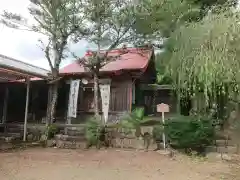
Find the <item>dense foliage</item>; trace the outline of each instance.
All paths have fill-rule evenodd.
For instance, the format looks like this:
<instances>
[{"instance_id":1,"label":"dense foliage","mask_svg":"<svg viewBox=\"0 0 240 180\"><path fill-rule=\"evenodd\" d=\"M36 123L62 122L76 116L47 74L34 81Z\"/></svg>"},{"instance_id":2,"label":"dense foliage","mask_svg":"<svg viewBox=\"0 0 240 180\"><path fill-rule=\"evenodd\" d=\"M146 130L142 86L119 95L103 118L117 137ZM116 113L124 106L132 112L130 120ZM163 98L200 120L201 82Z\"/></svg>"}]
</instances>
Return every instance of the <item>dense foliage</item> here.
<instances>
[{"instance_id":1,"label":"dense foliage","mask_svg":"<svg viewBox=\"0 0 240 180\"><path fill-rule=\"evenodd\" d=\"M121 126L127 130L128 129L133 129L137 132L135 132L136 137L140 137L142 135L141 132L141 125L144 121L144 108L138 108L134 109L132 113L125 115L127 116L124 116L121 122Z\"/></svg>"},{"instance_id":2,"label":"dense foliage","mask_svg":"<svg viewBox=\"0 0 240 180\"><path fill-rule=\"evenodd\" d=\"M211 144L213 141L215 136L214 135L214 129L210 120L206 118L201 117L195 118L197 117L190 117L180 116L166 121L164 129L167 138L172 146L178 148L190 149L198 151L202 151L206 146Z\"/></svg>"},{"instance_id":3,"label":"dense foliage","mask_svg":"<svg viewBox=\"0 0 240 180\"><path fill-rule=\"evenodd\" d=\"M201 8L201 9L205 10L205 11L210 9L212 6L216 6L221 5L219 6L227 5L232 6L236 5L238 1L236 0L187 0L187 2L194 4L198 4Z\"/></svg>"},{"instance_id":4,"label":"dense foliage","mask_svg":"<svg viewBox=\"0 0 240 180\"><path fill-rule=\"evenodd\" d=\"M90 119L89 119L86 124L86 125L85 129L86 127L85 137L87 141L89 146L92 145L97 145L98 139L99 137L99 133L100 123L102 121L98 120L97 120L94 118Z\"/></svg>"},{"instance_id":5,"label":"dense foliage","mask_svg":"<svg viewBox=\"0 0 240 180\"><path fill-rule=\"evenodd\" d=\"M52 124L50 125L48 125L46 129L46 133L47 139L53 139L56 134L59 133L60 130L59 129L56 125Z\"/></svg>"},{"instance_id":6,"label":"dense foliage","mask_svg":"<svg viewBox=\"0 0 240 180\"><path fill-rule=\"evenodd\" d=\"M240 38L239 34L240 30L239 18L238 13L227 12L220 14L210 14L204 18L201 22L192 23L186 26L183 26L174 32L168 42L168 49L163 57L168 59L168 71L178 89L185 89L181 92L188 93L193 97L199 92L204 92L206 102L211 98L216 99L219 94L226 94L227 92L231 96L239 91L239 80L240 76L239 71L240 64L238 59L239 57L239 46Z\"/></svg>"},{"instance_id":7,"label":"dense foliage","mask_svg":"<svg viewBox=\"0 0 240 180\"><path fill-rule=\"evenodd\" d=\"M157 142L162 141L163 135L162 137L164 130L163 125L155 125L154 124L152 133L153 139Z\"/></svg>"},{"instance_id":8,"label":"dense foliage","mask_svg":"<svg viewBox=\"0 0 240 180\"><path fill-rule=\"evenodd\" d=\"M140 42L141 43L148 41L162 41L162 39L169 36L173 30L177 28L181 21L190 21L199 17L199 8L197 5L186 2L188 1L176 0L141 0L141 4L137 10L137 17L136 22L133 27L138 35L142 38Z\"/></svg>"}]
</instances>

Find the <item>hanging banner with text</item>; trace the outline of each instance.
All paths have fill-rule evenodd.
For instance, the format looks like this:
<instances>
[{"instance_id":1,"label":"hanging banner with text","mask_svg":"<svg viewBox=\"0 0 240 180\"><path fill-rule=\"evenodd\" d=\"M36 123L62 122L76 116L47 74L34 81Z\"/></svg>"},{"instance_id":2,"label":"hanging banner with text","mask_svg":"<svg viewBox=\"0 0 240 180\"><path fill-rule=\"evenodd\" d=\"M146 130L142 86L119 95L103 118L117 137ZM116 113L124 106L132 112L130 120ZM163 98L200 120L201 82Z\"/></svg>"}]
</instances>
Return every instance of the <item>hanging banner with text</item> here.
<instances>
[{"instance_id":1,"label":"hanging banner with text","mask_svg":"<svg viewBox=\"0 0 240 180\"><path fill-rule=\"evenodd\" d=\"M101 96L102 102L102 110L105 122L105 124L108 120L109 105L110 101L110 84L101 84L99 85L100 89Z\"/></svg>"},{"instance_id":2,"label":"hanging banner with text","mask_svg":"<svg viewBox=\"0 0 240 180\"><path fill-rule=\"evenodd\" d=\"M70 85L69 97L68 112L68 117L72 117L76 118L77 114L77 108L78 96L79 88L80 80L71 80Z\"/></svg>"}]
</instances>

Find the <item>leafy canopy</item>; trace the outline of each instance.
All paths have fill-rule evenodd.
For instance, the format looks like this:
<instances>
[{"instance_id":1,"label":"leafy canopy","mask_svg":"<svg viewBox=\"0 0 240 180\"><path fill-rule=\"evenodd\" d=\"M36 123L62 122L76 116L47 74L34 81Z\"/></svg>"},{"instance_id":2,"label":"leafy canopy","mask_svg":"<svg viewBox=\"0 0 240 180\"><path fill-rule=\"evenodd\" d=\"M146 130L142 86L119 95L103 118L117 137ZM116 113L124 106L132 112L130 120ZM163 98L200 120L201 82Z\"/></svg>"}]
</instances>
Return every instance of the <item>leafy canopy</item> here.
<instances>
[{"instance_id":1,"label":"leafy canopy","mask_svg":"<svg viewBox=\"0 0 240 180\"><path fill-rule=\"evenodd\" d=\"M186 1L178 0L142 0L140 5L137 10L137 19L136 23L134 27L137 34L142 37L142 41L156 38L160 39L169 36L172 31L177 28L178 24L183 21L187 20L188 21L198 18L199 10L198 6L191 4Z\"/></svg>"},{"instance_id":2,"label":"leafy canopy","mask_svg":"<svg viewBox=\"0 0 240 180\"><path fill-rule=\"evenodd\" d=\"M85 0L83 4L82 3L83 12L85 15L84 22L88 30L88 34L86 36L87 41L96 45L97 49L93 52L90 53L88 58L81 59L81 63L91 71L98 73L99 69L107 63L115 59L117 57L108 57L108 52L117 47L126 43L132 42L134 38L132 31L132 27L136 20L135 15L134 8L134 4L129 3L132 1L120 0ZM101 50L105 49L105 51Z\"/></svg>"}]
</instances>

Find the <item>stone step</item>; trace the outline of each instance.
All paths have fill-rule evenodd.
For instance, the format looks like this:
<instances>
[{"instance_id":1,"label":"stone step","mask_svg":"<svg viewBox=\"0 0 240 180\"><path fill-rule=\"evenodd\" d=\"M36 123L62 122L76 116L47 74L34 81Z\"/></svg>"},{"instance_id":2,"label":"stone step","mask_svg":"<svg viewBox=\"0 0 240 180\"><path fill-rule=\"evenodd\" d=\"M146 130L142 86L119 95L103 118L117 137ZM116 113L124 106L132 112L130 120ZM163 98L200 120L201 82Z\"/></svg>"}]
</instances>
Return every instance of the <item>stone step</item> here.
<instances>
[{"instance_id":1,"label":"stone step","mask_svg":"<svg viewBox=\"0 0 240 180\"><path fill-rule=\"evenodd\" d=\"M82 136L72 136L66 135L58 134L56 135L55 136L55 140L71 141L79 142L86 141L86 139L84 135Z\"/></svg>"},{"instance_id":2,"label":"stone step","mask_svg":"<svg viewBox=\"0 0 240 180\"><path fill-rule=\"evenodd\" d=\"M0 143L0 151L5 151L15 149L30 147L37 147L42 146L41 143L25 143L21 142L15 143L7 142L3 142L5 143Z\"/></svg>"},{"instance_id":3,"label":"stone step","mask_svg":"<svg viewBox=\"0 0 240 180\"><path fill-rule=\"evenodd\" d=\"M87 145L86 141L79 142L78 140L78 142L74 141L58 140L56 140L55 145L57 148L61 148L72 149L85 149L86 147L86 143Z\"/></svg>"},{"instance_id":4,"label":"stone step","mask_svg":"<svg viewBox=\"0 0 240 180\"><path fill-rule=\"evenodd\" d=\"M87 141L84 136L76 136L60 135L60 134L55 136L55 142L57 147L62 148L86 148ZM144 142L144 140L140 139L139 140L134 138L134 139L125 138L123 139L118 138L113 141L113 146L117 148L122 148L145 149ZM155 143L151 142L149 148L149 150L154 150L158 147L157 146Z\"/></svg>"},{"instance_id":5,"label":"stone step","mask_svg":"<svg viewBox=\"0 0 240 180\"><path fill-rule=\"evenodd\" d=\"M19 141L21 139L21 135L18 133L10 133L4 134L6 133L1 133L0 136L0 141L3 142L8 142Z\"/></svg>"},{"instance_id":6,"label":"stone step","mask_svg":"<svg viewBox=\"0 0 240 180\"><path fill-rule=\"evenodd\" d=\"M72 136L81 136L85 134L85 128L81 127L68 127L63 131L65 131L64 134Z\"/></svg>"},{"instance_id":7,"label":"stone step","mask_svg":"<svg viewBox=\"0 0 240 180\"><path fill-rule=\"evenodd\" d=\"M12 128L8 128L5 130L9 133L19 133L23 132L23 129L18 127L10 127Z\"/></svg>"},{"instance_id":8,"label":"stone step","mask_svg":"<svg viewBox=\"0 0 240 180\"><path fill-rule=\"evenodd\" d=\"M19 137L21 134L22 133L0 133L0 137Z\"/></svg>"},{"instance_id":9,"label":"stone step","mask_svg":"<svg viewBox=\"0 0 240 180\"><path fill-rule=\"evenodd\" d=\"M0 151L5 151L10 149L14 149L12 148L14 147L12 143L0 143Z\"/></svg>"},{"instance_id":10,"label":"stone step","mask_svg":"<svg viewBox=\"0 0 240 180\"><path fill-rule=\"evenodd\" d=\"M216 162L217 159L217 161L219 160L232 161L234 159L234 155L232 154L221 153L215 152L209 152L211 153L207 153L206 158L207 156L208 160Z\"/></svg>"},{"instance_id":11,"label":"stone step","mask_svg":"<svg viewBox=\"0 0 240 180\"><path fill-rule=\"evenodd\" d=\"M239 148L236 146L226 146L228 147L220 146L208 146L206 149L207 152L211 152L224 153L233 154L237 154L239 152Z\"/></svg>"},{"instance_id":12,"label":"stone step","mask_svg":"<svg viewBox=\"0 0 240 180\"><path fill-rule=\"evenodd\" d=\"M237 144L235 143L231 140L222 140L218 139L220 140L216 140L216 145L219 146L234 146Z\"/></svg>"}]
</instances>

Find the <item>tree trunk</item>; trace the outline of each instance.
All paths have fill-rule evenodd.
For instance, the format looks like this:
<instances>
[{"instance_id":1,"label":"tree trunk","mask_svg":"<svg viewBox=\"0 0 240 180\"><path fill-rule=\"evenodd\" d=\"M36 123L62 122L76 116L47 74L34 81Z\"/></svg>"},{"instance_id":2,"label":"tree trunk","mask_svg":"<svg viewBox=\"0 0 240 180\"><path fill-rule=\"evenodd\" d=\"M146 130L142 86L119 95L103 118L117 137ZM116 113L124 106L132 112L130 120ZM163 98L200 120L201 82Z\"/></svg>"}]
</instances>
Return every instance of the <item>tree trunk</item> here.
<instances>
[{"instance_id":1,"label":"tree trunk","mask_svg":"<svg viewBox=\"0 0 240 180\"><path fill-rule=\"evenodd\" d=\"M48 105L47 114L47 122L48 124L52 124L54 120L55 116L56 107L57 103L58 93L58 83L57 79L59 76L59 66L60 64L63 51L59 51L59 47L61 49L63 46L64 48L64 43L59 44L56 36L53 36L51 40L52 41L53 51L53 65L49 60L49 65L50 63L52 73L51 74L50 80L53 81L49 88L50 100Z\"/></svg>"},{"instance_id":2,"label":"tree trunk","mask_svg":"<svg viewBox=\"0 0 240 180\"><path fill-rule=\"evenodd\" d=\"M57 82L53 84L52 95L52 99L50 111L50 121L52 124L55 118L56 107L57 103L58 93L58 82Z\"/></svg>"},{"instance_id":3,"label":"tree trunk","mask_svg":"<svg viewBox=\"0 0 240 180\"><path fill-rule=\"evenodd\" d=\"M99 103L98 99L99 101L99 82L97 73L94 73L94 108L95 118L99 118L99 106L98 101Z\"/></svg>"},{"instance_id":4,"label":"tree trunk","mask_svg":"<svg viewBox=\"0 0 240 180\"><path fill-rule=\"evenodd\" d=\"M58 85L59 85L58 81L56 81L52 84L50 84L49 91L49 98L50 98L48 103L47 116L47 125L50 124L52 124L54 120L55 116L56 107L57 103L58 93ZM58 76L58 72L56 69L53 73L53 80L57 78Z\"/></svg>"},{"instance_id":5,"label":"tree trunk","mask_svg":"<svg viewBox=\"0 0 240 180\"><path fill-rule=\"evenodd\" d=\"M50 118L51 120L50 115L50 110L52 99L52 86L50 83L48 90L48 99L47 106L46 121L46 125L47 127L50 123Z\"/></svg>"}]
</instances>

